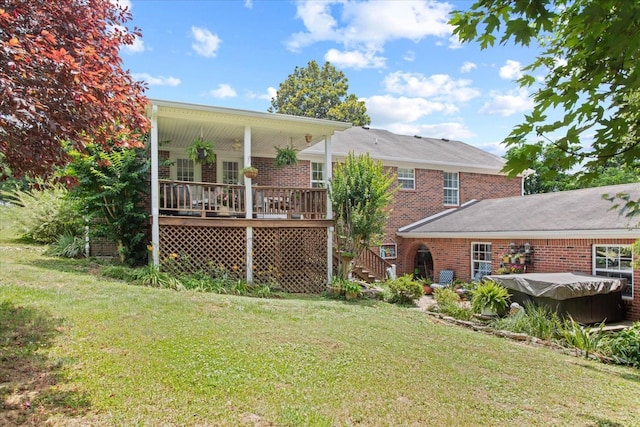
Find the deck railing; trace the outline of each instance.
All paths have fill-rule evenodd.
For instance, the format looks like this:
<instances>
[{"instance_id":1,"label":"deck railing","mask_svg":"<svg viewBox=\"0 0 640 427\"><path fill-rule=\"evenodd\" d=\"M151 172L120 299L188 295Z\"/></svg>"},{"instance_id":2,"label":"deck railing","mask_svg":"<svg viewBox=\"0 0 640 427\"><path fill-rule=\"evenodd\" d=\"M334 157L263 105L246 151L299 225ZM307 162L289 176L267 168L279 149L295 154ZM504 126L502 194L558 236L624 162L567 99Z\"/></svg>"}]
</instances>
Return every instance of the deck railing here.
<instances>
[{"instance_id":1,"label":"deck railing","mask_svg":"<svg viewBox=\"0 0 640 427\"><path fill-rule=\"evenodd\" d=\"M245 217L245 186L210 183L166 180L159 180L160 213L166 215L194 216L207 217ZM326 189L314 188L259 186L252 186L253 200L253 218L286 219L326 219Z\"/></svg>"}]
</instances>

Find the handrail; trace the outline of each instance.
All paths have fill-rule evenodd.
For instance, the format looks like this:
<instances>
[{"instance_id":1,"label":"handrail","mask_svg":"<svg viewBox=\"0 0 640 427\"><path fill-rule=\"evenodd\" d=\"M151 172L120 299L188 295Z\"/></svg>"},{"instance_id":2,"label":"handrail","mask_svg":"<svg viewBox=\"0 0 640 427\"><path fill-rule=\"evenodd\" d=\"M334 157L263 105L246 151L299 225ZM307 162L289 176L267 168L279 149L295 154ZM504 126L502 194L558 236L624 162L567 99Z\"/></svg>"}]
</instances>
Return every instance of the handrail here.
<instances>
[{"instance_id":1,"label":"handrail","mask_svg":"<svg viewBox=\"0 0 640 427\"><path fill-rule=\"evenodd\" d=\"M387 276L387 269L393 265L381 257L375 252L369 248L366 248L360 255L356 262L356 265L368 270L379 280L384 280Z\"/></svg>"},{"instance_id":2,"label":"handrail","mask_svg":"<svg viewBox=\"0 0 640 427\"><path fill-rule=\"evenodd\" d=\"M211 183L169 180L159 180L159 211L164 214L208 217L221 216L244 216L246 211L245 206L245 186ZM254 218L285 218L326 219L326 189L316 188L263 186L252 186Z\"/></svg>"}]
</instances>

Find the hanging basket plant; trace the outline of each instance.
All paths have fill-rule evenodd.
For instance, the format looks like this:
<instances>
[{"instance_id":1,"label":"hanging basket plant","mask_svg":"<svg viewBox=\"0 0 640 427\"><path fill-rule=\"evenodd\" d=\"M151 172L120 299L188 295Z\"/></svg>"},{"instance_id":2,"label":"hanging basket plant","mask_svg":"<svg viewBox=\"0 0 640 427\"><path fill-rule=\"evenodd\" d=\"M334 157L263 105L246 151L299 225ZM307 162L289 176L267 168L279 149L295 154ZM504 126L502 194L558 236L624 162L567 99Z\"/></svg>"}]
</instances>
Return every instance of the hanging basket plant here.
<instances>
[{"instance_id":1,"label":"hanging basket plant","mask_svg":"<svg viewBox=\"0 0 640 427\"><path fill-rule=\"evenodd\" d=\"M249 165L241 170L245 177L252 179L256 178L258 174L258 169Z\"/></svg>"},{"instance_id":2,"label":"hanging basket plant","mask_svg":"<svg viewBox=\"0 0 640 427\"><path fill-rule=\"evenodd\" d=\"M207 164L211 164L215 162L215 158L214 147L212 142L206 141L201 137L195 139L191 145L187 148L187 152L189 159L197 163Z\"/></svg>"},{"instance_id":3,"label":"hanging basket plant","mask_svg":"<svg viewBox=\"0 0 640 427\"><path fill-rule=\"evenodd\" d=\"M276 155L274 163L274 167L281 168L288 165L294 165L298 163L297 150L291 145L284 147L274 147L276 150Z\"/></svg>"}]
</instances>

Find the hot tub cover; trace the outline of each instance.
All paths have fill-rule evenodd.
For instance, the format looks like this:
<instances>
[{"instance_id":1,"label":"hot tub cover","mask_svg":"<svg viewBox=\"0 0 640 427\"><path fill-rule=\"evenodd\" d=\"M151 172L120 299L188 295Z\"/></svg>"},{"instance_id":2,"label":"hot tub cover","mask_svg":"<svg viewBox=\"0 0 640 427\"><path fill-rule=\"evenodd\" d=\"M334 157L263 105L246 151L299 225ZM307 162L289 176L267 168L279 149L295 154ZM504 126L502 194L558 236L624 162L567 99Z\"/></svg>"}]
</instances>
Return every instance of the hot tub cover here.
<instances>
[{"instance_id":1,"label":"hot tub cover","mask_svg":"<svg viewBox=\"0 0 640 427\"><path fill-rule=\"evenodd\" d=\"M563 300L573 298L623 291L626 284L625 279L612 278L575 273L565 272L563 273L533 273L502 275L489 275L484 277L499 283L508 289L516 290L531 296L551 298L557 300Z\"/></svg>"}]
</instances>

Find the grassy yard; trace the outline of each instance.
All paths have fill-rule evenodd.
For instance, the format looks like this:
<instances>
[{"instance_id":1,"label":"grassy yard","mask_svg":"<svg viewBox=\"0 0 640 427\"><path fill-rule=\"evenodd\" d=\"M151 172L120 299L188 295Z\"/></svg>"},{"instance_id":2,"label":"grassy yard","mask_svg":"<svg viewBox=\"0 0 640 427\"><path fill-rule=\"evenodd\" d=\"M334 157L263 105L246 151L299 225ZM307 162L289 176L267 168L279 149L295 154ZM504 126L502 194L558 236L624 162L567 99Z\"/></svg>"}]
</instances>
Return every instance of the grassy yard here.
<instances>
[{"instance_id":1,"label":"grassy yard","mask_svg":"<svg viewBox=\"0 0 640 427\"><path fill-rule=\"evenodd\" d=\"M345 302L312 298L261 299L138 287L100 277L93 263L47 258L40 248L14 242L5 228L0 239L0 425L74 425L325 426L569 425L574 426L640 426L640 371L628 368L607 365L433 321L425 313L380 302Z\"/></svg>"}]
</instances>

